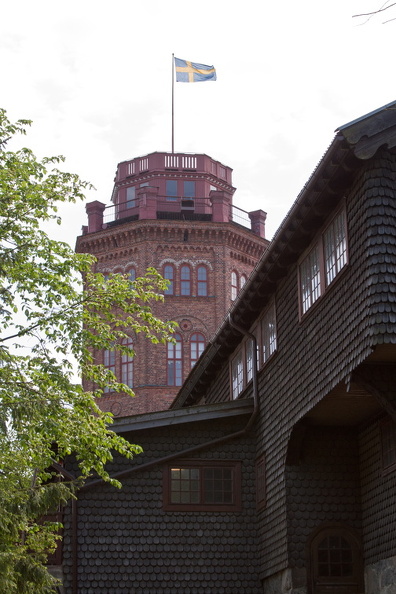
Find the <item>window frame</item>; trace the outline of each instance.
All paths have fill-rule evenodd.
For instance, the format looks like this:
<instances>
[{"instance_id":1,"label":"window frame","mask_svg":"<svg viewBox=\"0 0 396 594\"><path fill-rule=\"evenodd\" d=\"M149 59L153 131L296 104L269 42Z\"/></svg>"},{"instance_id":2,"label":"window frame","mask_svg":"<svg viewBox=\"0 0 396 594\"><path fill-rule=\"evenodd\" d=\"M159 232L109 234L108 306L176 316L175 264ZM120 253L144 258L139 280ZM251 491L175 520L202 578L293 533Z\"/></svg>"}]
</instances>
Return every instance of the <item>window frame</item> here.
<instances>
[{"instance_id":1,"label":"window frame","mask_svg":"<svg viewBox=\"0 0 396 594\"><path fill-rule=\"evenodd\" d=\"M114 348L112 349L103 349L103 366L106 370L111 371L116 378L117 382L116 365L116 352ZM106 385L103 389L103 393L108 394L113 391Z\"/></svg>"},{"instance_id":2,"label":"window frame","mask_svg":"<svg viewBox=\"0 0 396 594\"><path fill-rule=\"evenodd\" d=\"M127 386L132 389L134 384L134 356L128 354L120 353L120 376L121 382ZM127 346L133 349L134 343L132 337L128 336L122 340L122 345ZM126 379L128 381L123 381Z\"/></svg>"},{"instance_id":3,"label":"window frame","mask_svg":"<svg viewBox=\"0 0 396 594\"><path fill-rule=\"evenodd\" d=\"M206 346L206 339L204 335L200 332L194 332L190 338L190 369L192 369L198 360L204 350ZM193 357L193 346L196 350L195 354L194 352L195 357ZM194 337L199 337L204 340L198 340ZM203 344L203 347L199 346Z\"/></svg>"},{"instance_id":4,"label":"window frame","mask_svg":"<svg viewBox=\"0 0 396 594\"><path fill-rule=\"evenodd\" d=\"M192 294L192 270L189 264L184 263L180 267L179 275L180 281L180 296L185 297L190 297ZM188 278L184 278L183 273L184 271L188 271Z\"/></svg>"},{"instance_id":5,"label":"window frame","mask_svg":"<svg viewBox=\"0 0 396 594\"><path fill-rule=\"evenodd\" d=\"M194 512L198 511L209 512L236 512L241 511L241 469L242 465L240 460L181 460L169 464L163 467L163 509L166 511L189 511ZM197 469L199 473L199 490L198 490L200 501L191 503L178 503L172 502L171 482L171 469ZM229 503L208 503L203 500L206 492L204 478L204 472L209 469L232 469L231 481L232 487L232 501ZM187 488L185 492L189 492Z\"/></svg>"},{"instance_id":6,"label":"window frame","mask_svg":"<svg viewBox=\"0 0 396 594\"><path fill-rule=\"evenodd\" d=\"M298 272L298 283L299 317L301 321L322 298L346 269L349 263L348 234L347 213L345 199L344 199L341 206L337 209L336 213L331 216L311 243L298 262L297 270ZM340 228L342 231L342 240L337 246L336 241L333 250L336 254L335 259L335 270L333 275L329 278L329 271L327 267L328 257L328 247L327 238L331 236L336 237L336 225L341 218ZM339 245L343 245L343 249L337 257L337 250ZM313 275L314 263L317 267L317 271ZM304 268L312 273L309 275L304 273ZM315 251L317 255L315 263L313 257ZM310 288L303 290L308 284L312 284ZM317 279L317 283L311 283Z\"/></svg>"},{"instance_id":7,"label":"window frame","mask_svg":"<svg viewBox=\"0 0 396 594\"><path fill-rule=\"evenodd\" d=\"M268 306L259 321L260 335L260 363L259 368L263 367L277 351L278 345L277 320L275 299L273 299ZM269 327L272 322L273 324L274 332L271 334ZM268 348L268 353L266 352Z\"/></svg>"},{"instance_id":8,"label":"window frame","mask_svg":"<svg viewBox=\"0 0 396 594\"><path fill-rule=\"evenodd\" d=\"M231 302L235 301L239 291L239 276L236 270L232 270L231 273Z\"/></svg>"},{"instance_id":9,"label":"window frame","mask_svg":"<svg viewBox=\"0 0 396 594\"><path fill-rule=\"evenodd\" d=\"M176 342L168 342L166 345L166 372L167 386L180 387L183 382L183 339L181 333L175 333L173 336ZM170 368L173 363L173 378L171 383L170 378L171 380ZM176 355L180 354L180 356Z\"/></svg>"},{"instance_id":10,"label":"window frame","mask_svg":"<svg viewBox=\"0 0 396 594\"><path fill-rule=\"evenodd\" d=\"M164 294L167 295L175 295L175 277L176 279L175 270L175 266L172 264L168 263L164 265L163 270L163 275L165 279L170 281L170 283ZM172 276L167 276L167 269L172 272Z\"/></svg>"},{"instance_id":11,"label":"window frame","mask_svg":"<svg viewBox=\"0 0 396 594\"><path fill-rule=\"evenodd\" d=\"M208 295L208 269L206 265L200 264L197 267L196 272L197 294L198 297L207 297ZM204 279L200 278L200 271L202 271L202 269L205 273L205 277ZM205 289L203 293L201 293L201 288Z\"/></svg>"},{"instance_id":12,"label":"window frame","mask_svg":"<svg viewBox=\"0 0 396 594\"><path fill-rule=\"evenodd\" d=\"M172 179L166 179L165 185L166 201L172 202L176 202L178 199L178 180ZM173 187L171 188L171 183Z\"/></svg>"}]
</instances>

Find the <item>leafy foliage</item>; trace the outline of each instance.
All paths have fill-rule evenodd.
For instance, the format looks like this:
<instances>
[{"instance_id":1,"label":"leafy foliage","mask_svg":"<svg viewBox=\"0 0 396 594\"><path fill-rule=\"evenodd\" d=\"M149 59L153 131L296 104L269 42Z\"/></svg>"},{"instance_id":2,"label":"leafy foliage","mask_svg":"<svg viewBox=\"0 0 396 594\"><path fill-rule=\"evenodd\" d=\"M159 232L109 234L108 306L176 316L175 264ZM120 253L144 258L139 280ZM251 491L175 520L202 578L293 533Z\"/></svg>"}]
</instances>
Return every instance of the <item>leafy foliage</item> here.
<instances>
[{"instance_id":1,"label":"leafy foliage","mask_svg":"<svg viewBox=\"0 0 396 594\"><path fill-rule=\"evenodd\" d=\"M115 451L129 458L141 451L139 446L130 444L110 430L111 415L100 411L95 402L106 387L133 395L129 388L118 383L115 376L94 361L93 350L113 348L134 354L121 340L131 332L142 332L153 342L171 340L174 327L172 322L163 322L153 315L150 304L163 299L166 283L154 269L132 283L123 275L114 275L109 279L91 272L95 258L86 254L75 254L67 244L52 239L44 229L46 223L55 219L59 224L58 205L79 200L89 185L73 174L63 172L58 167L63 161L62 157L46 158L39 161L29 149L5 150L16 133L25 134L29 121L9 122L5 110L0 110L0 448L0 594L49 593L55 582L45 568L46 555L55 549L59 525L42 520L44 515L67 502L86 478L94 473L118 487L118 482L110 478L105 467ZM78 479L59 480L55 464L71 454L77 457L80 471ZM95 393L85 391L77 379L80 375L96 385Z\"/></svg>"}]
</instances>

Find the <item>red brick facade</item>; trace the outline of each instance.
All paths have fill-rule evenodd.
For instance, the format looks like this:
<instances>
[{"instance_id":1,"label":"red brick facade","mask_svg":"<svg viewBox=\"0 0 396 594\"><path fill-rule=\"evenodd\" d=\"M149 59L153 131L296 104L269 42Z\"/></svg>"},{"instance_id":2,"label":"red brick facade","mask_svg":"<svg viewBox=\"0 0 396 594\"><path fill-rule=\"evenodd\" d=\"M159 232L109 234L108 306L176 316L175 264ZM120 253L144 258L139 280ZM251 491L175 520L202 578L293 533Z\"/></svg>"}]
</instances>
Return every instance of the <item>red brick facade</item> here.
<instances>
[{"instance_id":1,"label":"red brick facade","mask_svg":"<svg viewBox=\"0 0 396 594\"><path fill-rule=\"evenodd\" d=\"M174 320L179 324L178 333L181 340L181 358L178 363L184 381L191 368L191 341L197 333L208 343L232 303L231 280L233 271L240 285L248 277L268 244L264 237L265 212L259 211L250 214L252 230L233 221L231 171L206 156L198 155L194 164L202 162L201 169L205 170L211 161L225 175L227 183L204 171L188 171L188 181L201 184L201 191L209 195L188 201L178 197L168 201L160 192L166 192L164 181L167 171L158 170L159 153L154 153L143 160L148 169L139 175L127 175L135 161L119 164L114 197L115 221L109 224L103 223L103 204L96 202L87 205L89 224L77 241L77 251L94 254L97 259L96 270L105 273L126 273L134 268L137 276L143 275L148 267L154 267L165 276L164 266L172 266L174 278L174 295L165 295L165 303L155 305L155 312L161 319ZM180 378L175 386L167 375L167 345L153 345L139 335L134 344L136 355L133 364L133 388L136 395L134 399L122 394L104 394L99 403L104 410L110 410L116 417L167 409L180 388ZM140 188L132 209L126 210L126 188L128 183ZM189 288L181 290L182 274L189 276ZM116 375L121 376L121 357L116 353ZM149 157L154 157L155 170L150 169ZM152 201L152 210L147 212L148 201ZM206 270L204 282L198 276ZM97 353L98 361L102 361L103 353ZM170 174L175 178L177 174L173 168ZM184 171L179 171L179 178L183 179ZM247 214L237 209L237 215ZM206 182L206 187L202 186L202 177ZM119 194L123 202L116 202Z\"/></svg>"}]
</instances>

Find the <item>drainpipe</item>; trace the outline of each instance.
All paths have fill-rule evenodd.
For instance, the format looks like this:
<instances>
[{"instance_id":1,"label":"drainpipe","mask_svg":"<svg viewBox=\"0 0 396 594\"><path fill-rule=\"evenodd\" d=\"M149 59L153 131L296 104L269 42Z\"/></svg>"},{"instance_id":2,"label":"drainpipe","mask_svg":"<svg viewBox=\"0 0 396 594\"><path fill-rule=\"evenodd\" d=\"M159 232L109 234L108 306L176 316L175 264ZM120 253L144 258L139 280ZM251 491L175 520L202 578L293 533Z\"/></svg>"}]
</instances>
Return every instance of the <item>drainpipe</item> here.
<instances>
[{"instance_id":1,"label":"drainpipe","mask_svg":"<svg viewBox=\"0 0 396 594\"><path fill-rule=\"evenodd\" d=\"M146 463L141 465L118 472L111 476L111 478L120 479L151 468L155 466L170 462L176 459L198 453L202 451L225 443L232 440L246 436L249 432L258 415L259 409L257 369L257 342L256 337L233 322L229 313L228 318L230 325L242 334L250 338L253 342L253 372L252 383L254 406L252 413L245 427L241 430L214 440L178 452ZM78 491L87 491L94 487L105 483L104 479L100 479L84 484Z\"/></svg>"},{"instance_id":2,"label":"drainpipe","mask_svg":"<svg viewBox=\"0 0 396 594\"><path fill-rule=\"evenodd\" d=\"M255 336L233 322L230 313L228 317L229 324L241 334L251 339L253 343L252 380L252 386L254 406L252 413L246 425L243 429L225 436L210 441L146 463L115 473L110 477L118 480L163 464L204 451L236 439L244 437L249 433L258 415L259 409L257 366L257 341ZM73 536L72 543L73 549L72 556L73 560L72 569L72 581L73 585L72 594L78 594L77 541L77 501L74 500L72 510L72 524ZM88 491L107 482L102 479L99 479L85 484L78 490L81 492Z\"/></svg>"}]
</instances>

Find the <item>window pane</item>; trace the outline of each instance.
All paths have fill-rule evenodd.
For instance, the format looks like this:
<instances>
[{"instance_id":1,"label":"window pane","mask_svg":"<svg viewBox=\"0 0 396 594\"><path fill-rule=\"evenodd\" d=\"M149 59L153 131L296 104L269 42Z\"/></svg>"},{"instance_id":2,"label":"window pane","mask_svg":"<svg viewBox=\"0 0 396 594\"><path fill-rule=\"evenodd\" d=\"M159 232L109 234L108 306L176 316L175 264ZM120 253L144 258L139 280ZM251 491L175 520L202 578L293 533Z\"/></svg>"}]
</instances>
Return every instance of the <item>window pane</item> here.
<instances>
[{"instance_id":1,"label":"window pane","mask_svg":"<svg viewBox=\"0 0 396 594\"><path fill-rule=\"evenodd\" d=\"M204 502L208 504L217 504L232 503L233 499L233 477L231 468L204 468Z\"/></svg>"},{"instance_id":2,"label":"window pane","mask_svg":"<svg viewBox=\"0 0 396 594\"><path fill-rule=\"evenodd\" d=\"M177 180L167 180L166 183L166 194L167 200L169 200L173 201L177 199Z\"/></svg>"},{"instance_id":3,"label":"window pane","mask_svg":"<svg viewBox=\"0 0 396 594\"><path fill-rule=\"evenodd\" d=\"M190 198L194 198L195 196L195 181L184 181L184 197Z\"/></svg>"},{"instance_id":4,"label":"window pane","mask_svg":"<svg viewBox=\"0 0 396 594\"><path fill-rule=\"evenodd\" d=\"M192 368L204 350L205 346L205 338L202 334L198 333L194 333L191 337L190 346L190 358L191 368Z\"/></svg>"},{"instance_id":5,"label":"window pane","mask_svg":"<svg viewBox=\"0 0 396 594\"><path fill-rule=\"evenodd\" d=\"M172 265L166 265L164 268L164 278L168 280L169 280L169 284L168 288L165 293L165 294L172 295L174 294L174 269Z\"/></svg>"},{"instance_id":6,"label":"window pane","mask_svg":"<svg viewBox=\"0 0 396 594\"><path fill-rule=\"evenodd\" d=\"M189 266L183 266L182 265L180 274L181 284L181 295L182 295L186 296L191 294L191 272Z\"/></svg>"},{"instance_id":7,"label":"window pane","mask_svg":"<svg viewBox=\"0 0 396 594\"><path fill-rule=\"evenodd\" d=\"M178 334L173 335L177 343L167 343L167 385L174 386L181 386L182 382L182 337Z\"/></svg>"},{"instance_id":8,"label":"window pane","mask_svg":"<svg viewBox=\"0 0 396 594\"><path fill-rule=\"evenodd\" d=\"M323 237L324 245L324 250L326 277L326 284L329 285L339 272L346 265L347 261L346 227L345 214L343 210L333 221L326 231Z\"/></svg>"},{"instance_id":9,"label":"window pane","mask_svg":"<svg viewBox=\"0 0 396 594\"><path fill-rule=\"evenodd\" d=\"M132 208L136 206L136 192L135 187L128 187L126 193L127 208Z\"/></svg>"},{"instance_id":10,"label":"window pane","mask_svg":"<svg viewBox=\"0 0 396 594\"><path fill-rule=\"evenodd\" d=\"M131 388L133 387L133 356L129 354L122 354L121 359L121 382ZM122 344L129 347L129 348L133 348L133 342L131 338L126 338L122 340Z\"/></svg>"},{"instance_id":11,"label":"window pane","mask_svg":"<svg viewBox=\"0 0 396 594\"><path fill-rule=\"evenodd\" d=\"M171 469L171 491L170 495L171 503L195 504L200 502L200 490L199 469L177 468L175 469Z\"/></svg>"},{"instance_id":12,"label":"window pane","mask_svg":"<svg viewBox=\"0 0 396 594\"><path fill-rule=\"evenodd\" d=\"M238 395L242 392L243 388L244 379L243 374L243 368L242 353L240 352L234 359L232 363L232 396L234 399L238 397Z\"/></svg>"},{"instance_id":13,"label":"window pane","mask_svg":"<svg viewBox=\"0 0 396 594\"><path fill-rule=\"evenodd\" d=\"M133 283L136 279L136 270L133 266L128 272L129 278L129 280Z\"/></svg>"},{"instance_id":14,"label":"window pane","mask_svg":"<svg viewBox=\"0 0 396 594\"><path fill-rule=\"evenodd\" d=\"M262 337L263 359L264 364L276 350L277 346L276 319L275 318L275 306L273 303L267 311L262 320Z\"/></svg>"},{"instance_id":15,"label":"window pane","mask_svg":"<svg viewBox=\"0 0 396 594\"><path fill-rule=\"evenodd\" d=\"M231 299L232 301L235 300L238 292L238 280L237 275L235 271L232 271L231 276Z\"/></svg>"},{"instance_id":16,"label":"window pane","mask_svg":"<svg viewBox=\"0 0 396 594\"><path fill-rule=\"evenodd\" d=\"M110 371L114 374L115 374L115 351L113 350L105 350L104 353L104 357L103 361L104 367ZM110 388L105 386L104 391L105 392L109 392Z\"/></svg>"},{"instance_id":17,"label":"window pane","mask_svg":"<svg viewBox=\"0 0 396 594\"><path fill-rule=\"evenodd\" d=\"M315 247L300 265L300 287L301 291L302 313L305 313L321 295L320 271L319 264L319 250L317 245Z\"/></svg>"},{"instance_id":18,"label":"window pane","mask_svg":"<svg viewBox=\"0 0 396 594\"><path fill-rule=\"evenodd\" d=\"M199 266L197 270L197 292L198 296L207 296L208 292L207 287L207 270L205 266Z\"/></svg>"}]
</instances>

